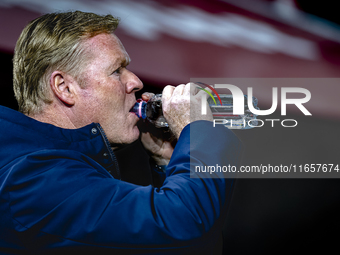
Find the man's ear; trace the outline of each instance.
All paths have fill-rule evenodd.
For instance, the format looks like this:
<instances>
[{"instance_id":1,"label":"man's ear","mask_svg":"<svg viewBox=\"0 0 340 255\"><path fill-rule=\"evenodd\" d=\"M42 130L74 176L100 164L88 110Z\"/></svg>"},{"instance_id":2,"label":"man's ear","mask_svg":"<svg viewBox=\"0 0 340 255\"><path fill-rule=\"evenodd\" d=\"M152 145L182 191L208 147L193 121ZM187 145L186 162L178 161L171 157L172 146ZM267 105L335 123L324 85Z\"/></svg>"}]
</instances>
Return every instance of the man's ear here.
<instances>
[{"instance_id":1,"label":"man's ear","mask_svg":"<svg viewBox=\"0 0 340 255\"><path fill-rule=\"evenodd\" d=\"M70 76L60 71L54 71L51 76L50 81L50 85L53 92L56 97L61 101L68 106L73 106L75 103L75 91L72 87L76 85L74 79Z\"/></svg>"}]
</instances>

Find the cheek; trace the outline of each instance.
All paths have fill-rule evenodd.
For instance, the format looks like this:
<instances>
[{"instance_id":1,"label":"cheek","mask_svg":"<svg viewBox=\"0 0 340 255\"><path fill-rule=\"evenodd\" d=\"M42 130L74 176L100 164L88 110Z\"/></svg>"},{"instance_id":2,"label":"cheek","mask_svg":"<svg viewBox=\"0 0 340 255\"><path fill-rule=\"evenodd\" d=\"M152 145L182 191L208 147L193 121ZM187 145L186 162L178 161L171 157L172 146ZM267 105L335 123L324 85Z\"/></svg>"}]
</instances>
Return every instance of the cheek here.
<instances>
[{"instance_id":1,"label":"cheek","mask_svg":"<svg viewBox=\"0 0 340 255\"><path fill-rule=\"evenodd\" d=\"M95 92L90 89L86 90L82 93L83 102L85 106L85 108L90 109L88 110L97 108L100 104L100 100L96 97Z\"/></svg>"},{"instance_id":2,"label":"cheek","mask_svg":"<svg viewBox=\"0 0 340 255\"><path fill-rule=\"evenodd\" d=\"M99 122L99 116L103 116L103 111L102 106L103 108L103 104L101 101L94 92L90 89L86 89L82 91L81 96L81 97L78 109L80 109L80 113L83 118L85 118L92 123L93 122Z\"/></svg>"},{"instance_id":3,"label":"cheek","mask_svg":"<svg viewBox=\"0 0 340 255\"><path fill-rule=\"evenodd\" d=\"M96 112L100 111L102 115L107 115L109 112L117 114L121 111L124 111L125 99L126 96L124 88L120 82L111 77L106 78L108 79L96 80L92 80L91 84L87 88L83 90L82 95L85 101L85 104L88 104L87 107L96 108Z\"/></svg>"},{"instance_id":4,"label":"cheek","mask_svg":"<svg viewBox=\"0 0 340 255\"><path fill-rule=\"evenodd\" d=\"M106 99L106 101L110 104L113 109L120 110L124 110L125 104L125 93L122 91L117 89L113 89L105 95Z\"/></svg>"}]
</instances>

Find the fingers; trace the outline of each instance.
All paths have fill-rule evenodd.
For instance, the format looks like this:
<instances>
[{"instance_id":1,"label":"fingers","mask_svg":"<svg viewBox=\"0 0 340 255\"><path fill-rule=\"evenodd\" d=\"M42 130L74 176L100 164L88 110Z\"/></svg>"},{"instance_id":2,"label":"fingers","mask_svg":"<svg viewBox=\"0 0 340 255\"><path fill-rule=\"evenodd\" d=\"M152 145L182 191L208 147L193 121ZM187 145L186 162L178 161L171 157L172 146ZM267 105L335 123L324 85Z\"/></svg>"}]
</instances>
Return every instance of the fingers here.
<instances>
[{"instance_id":1,"label":"fingers","mask_svg":"<svg viewBox=\"0 0 340 255\"><path fill-rule=\"evenodd\" d=\"M194 95L196 88L195 89L195 84L193 83L187 83L185 86L185 88L183 94L183 95L187 96Z\"/></svg>"},{"instance_id":2,"label":"fingers","mask_svg":"<svg viewBox=\"0 0 340 255\"><path fill-rule=\"evenodd\" d=\"M144 92L141 97L142 97L142 100L147 101L153 96L154 96L154 93L146 92Z\"/></svg>"},{"instance_id":3,"label":"fingers","mask_svg":"<svg viewBox=\"0 0 340 255\"><path fill-rule=\"evenodd\" d=\"M203 88L198 84L192 82L185 84L181 84L175 87L170 85L166 86L163 91L162 94L163 94L163 98L168 99L169 99L173 96L178 95L193 95L205 93L206 94L212 93L212 91L210 88L206 87ZM144 93L146 94L150 94L154 95L151 93Z\"/></svg>"},{"instance_id":4,"label":"fingers","mask_svg":"<svg viewBox=\"0 0 340 255\"><path fill-rule=\"evenodd\" d=\"M163 108L167 109L168 105L174 97L180 96L182 95L185 88L185 85L182 84L175 87L170 85L169 85L164 88L162 94L162 98Z\"/></svg>"},{"instance_id":5,"label":"fingers","mask_svg":"<svg viewBox=\"0 0 340 255\"><path fill-rule=\"evenodd\" d=\"M171 96L178 96L183 95L183 93L185 89L186 85L182 84L177 86L176 86L173 92L173 95Z\"/></svg>"},{"instance_id":6,"label":"fingers","mask_svg":"<svg viewBox=\"0 0 340 255\"><path fill-rule=\"evenodd\" d=\"M199 86L194 83L191 82L186 84L181 84L175 87L170 85L166 86L163 91L163 98L168 100L169 99L173 96L183 95L186 96L193 95L197 94L198 90L196 87Z\"/></svg>"},{"instance_id":7,"label":"fingers","mask_svg":"<svg viewBox=\"0 0 340 255\"><path fill-rule=\"evenodd\" d=\"M162 101L168 101L172 96L173 92L175 89L175 87L170 85L166 86L163 90L162 95Z\"/></svg>"},{"instance_id":8,"label":"fingers","mask_svg":"<svg viewBox=\"0 0 340 255\"><path fill-rule=\"evenodd\" d=\"M201 92L197 84L193 83L187 83L186 85L182 84L176 87L168 85L164 88L162 98L162 107L164 116L168 123L171 130L174 134L177 139L181 132L186 125L194 121L199 120L212 120L212 115L211 111L207 110L207 114L201 115L202 97L204 101L210 95L205 91L211 92L207 90Z\"/></svg>"}]
</instances>

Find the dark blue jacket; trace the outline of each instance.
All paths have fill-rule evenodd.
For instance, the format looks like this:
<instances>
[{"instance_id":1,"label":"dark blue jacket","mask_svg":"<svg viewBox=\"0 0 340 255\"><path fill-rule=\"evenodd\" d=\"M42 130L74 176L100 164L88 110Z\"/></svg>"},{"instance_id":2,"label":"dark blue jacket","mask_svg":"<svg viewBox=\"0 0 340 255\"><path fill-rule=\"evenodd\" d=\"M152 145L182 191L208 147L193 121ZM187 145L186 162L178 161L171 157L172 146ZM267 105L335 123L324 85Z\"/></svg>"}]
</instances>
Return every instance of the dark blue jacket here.
<instances>
[{"instance_id":1,"label":"dark blue jacket","mask_svg":"<svg viewBox=\"0 0 340 255\"><path fill-rule=\"evenodd\" d=\"M231 131L223 127L213 127L211 122L201 121L195 122L185 127L179 139L167 169L166 178L161 189L150 186L140 186L121 181L117 161L100 125L94 123L79 129L72 130L62 129L52 125L39 122L18 112L4 107L0 108L0 254L79 254L149 254L154 253L175 254L208 253L219 239L225 213L230 198L232 179L215 179L211 173L205 173L209 178L190 178L190 166L196 165L209 166L237 164L240 152L240 143Z\"/></svg>"}]
</instances>

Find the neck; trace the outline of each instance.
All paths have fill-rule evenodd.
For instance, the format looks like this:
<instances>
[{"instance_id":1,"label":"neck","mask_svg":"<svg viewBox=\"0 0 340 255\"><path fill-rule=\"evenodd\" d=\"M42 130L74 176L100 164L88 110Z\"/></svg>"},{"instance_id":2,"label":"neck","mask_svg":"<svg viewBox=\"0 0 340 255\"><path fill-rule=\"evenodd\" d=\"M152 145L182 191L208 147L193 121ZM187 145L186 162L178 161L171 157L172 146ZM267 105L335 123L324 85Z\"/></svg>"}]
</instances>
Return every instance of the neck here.
<instances>
[{"instance_id":1,"label":"neck","mask_svg":"<svg viewBox=\"0 0 340 255\"><path fill-rule=\"evenodd\" d=\"M75 114L74 114L72 109L65 106L61 106L57 104L53 103L52 104L45 106L41 113L35 114L29 114L28 116L38 121L51 124L58 127L66 129L76 129L86 125L81 125L76 121Z\"/></svg>"}]
</instances>

